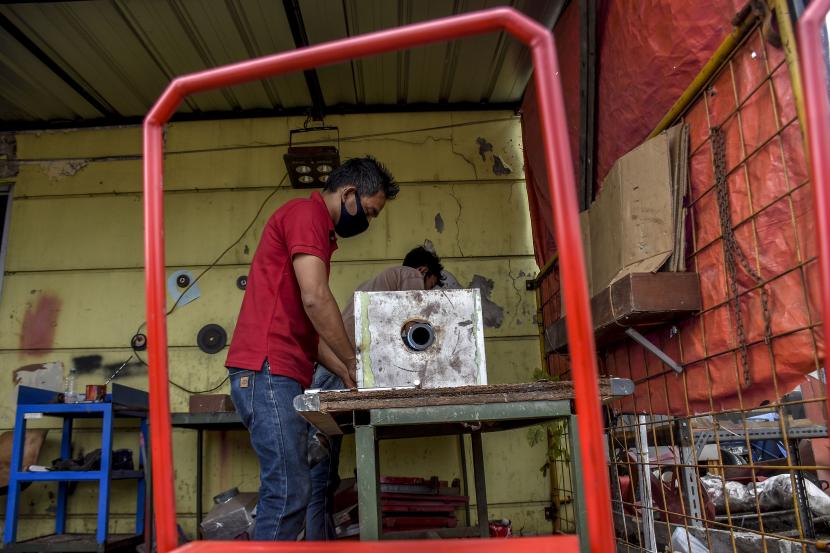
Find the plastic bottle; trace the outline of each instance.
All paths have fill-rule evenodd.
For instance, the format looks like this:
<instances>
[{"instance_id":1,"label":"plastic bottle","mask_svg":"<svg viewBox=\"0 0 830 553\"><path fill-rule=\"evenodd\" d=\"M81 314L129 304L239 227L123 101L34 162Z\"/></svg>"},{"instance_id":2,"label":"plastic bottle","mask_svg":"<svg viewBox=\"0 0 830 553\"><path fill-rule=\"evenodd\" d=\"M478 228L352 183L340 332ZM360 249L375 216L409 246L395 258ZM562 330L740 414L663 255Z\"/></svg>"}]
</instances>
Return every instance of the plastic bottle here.
<instances>
[{"instance_id":1,"label":"plastic bottle","mask_svg":"<svg viewBox=\"0 0 830 553\"><path fill-rule=\"evenodd\" d=\"M73 366L69 371L69 372L65 379L64 402L67 403L76 403L77 399L75 392L75 384L77 369Z\"/></svg>"}]
</instances>

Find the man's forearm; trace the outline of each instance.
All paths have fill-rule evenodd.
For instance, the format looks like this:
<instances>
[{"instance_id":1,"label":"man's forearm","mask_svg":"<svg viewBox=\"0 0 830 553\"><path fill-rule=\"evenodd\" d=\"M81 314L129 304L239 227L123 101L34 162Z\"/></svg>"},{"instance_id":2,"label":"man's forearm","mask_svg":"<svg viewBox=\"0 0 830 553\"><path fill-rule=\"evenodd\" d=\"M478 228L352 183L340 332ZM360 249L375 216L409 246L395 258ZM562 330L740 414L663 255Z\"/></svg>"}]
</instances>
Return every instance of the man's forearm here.
<instances>
[{"instance_id":1,"label":"man's forearm","mask_svg":"<svg viewBox=\"0 0 830 553\"><path fill-rule=\"evenodd\" d=\"M336 301L330 292L323 294L314 301L305 302L305 310L319 336L324 340L336 357L347 367L354 364L355 357L355 351L346 333Z\"/></svg>"}]
</instances>

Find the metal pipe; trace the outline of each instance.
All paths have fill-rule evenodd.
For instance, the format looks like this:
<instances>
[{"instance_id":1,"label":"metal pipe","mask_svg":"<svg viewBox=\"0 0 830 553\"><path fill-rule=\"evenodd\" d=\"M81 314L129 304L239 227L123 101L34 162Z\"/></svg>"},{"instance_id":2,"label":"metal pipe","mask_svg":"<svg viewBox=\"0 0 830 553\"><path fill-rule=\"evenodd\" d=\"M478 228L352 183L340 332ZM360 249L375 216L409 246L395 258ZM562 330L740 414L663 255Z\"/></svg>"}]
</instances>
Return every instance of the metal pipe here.
<instances>
[{"instance_id":1,"label":"metal pipe","mask_svg":"<svg viewBox=\"0 0 830 553\"><path fill-rule=\"evenodd\" d=\"M654 522L654 507L652 498L651 475L651 469L649 463L649 452L647 438L647 424L648 420L646 415L639 415L638 419L637 448L637 452L639 463L638 471L639 479L640 504L643 511L643 520L645 544L645 550L650 553L657 553L657 549Z\"/></svg>"},{"instance_id":2,"label":"metal pipe","mask_svg":"<svg viewBox=\"0 0 830 553\"><path fill-rule=\"evenodd\" d=\"M435 337L434 330L430 322L413 320L406 323L403 327L401 333L402 339L406 347L414 351L423 351L427 349L434 343Z\"/></svg>"},{"instance_id":3,"label":"metal pipe","mask_svg":"<svg viewBox=\"0 0 830 553\"><path fill-rule=\"evenodd\" d=\"M830 6L830 0L814 0L807 8L798 23L798 42L803 80L807 131L809 142L809 163L812 175L816 214L816 230L818 237L823 322L830 321L830 154L830 99L828 99L826 62L824 55L826 44L822 44L822 32ZM830 398L830 379L827 379L828 398Z\"/></svg>"},{"instance_id":4,"label":"metal pipe","mask_svg":"<svg viewBox=\"0 0 830 553\"><path fill-rule=\"evenodd\" d=\"M802 123L801 127L802 137L806 142L806 116L803 89L799 67L799 60L796 40L791 18L788 0L768 0L774 11L778 25L778 29L787 65L798 118Z\"/></svg>"},{"instance_id":5,"label":"metal pipe","mask_svg":"<svg viewBox=\"0 0 830 553\"><path fill-rule=\"evenodd\" d=\"M683 372L683 368L668 355L664 352L656 345L640 333L635 328L627 328L625 333L635 341L644 347L660 359L665 364L678 374Z\"/></svg>"},{"instance_id":6,"label":"metal pipe","mask_svg":"<svg viewBox=\"0 0 830 553\"><path fill-rule=\"evenodd\" d=\"M535 82L556 243L564 246L560 260L564 298L569 311L566 321L571 344L574 388L582 454L591 551L599 553L615 549L607 469L602 441L603 430L595 349L577 207L576 193L556 51L550 31L538 23L510 8L496 8L391 29L293 50L178 77L171 82L144 120L145 277L149 347L149 382L153 464L157 471L153 482L156 502L157 546L160 553L172 550L177 544L173 479L168 373L163 218L162 165L162 127L170 118L186 95L377 54L494 31L507 31L530 48L536 72ZM561 537L545 539L565 541ZM515 549L502 544L504 550Z\"/></svg>"},{"instance_id":7,"label":"metal pipe","mask_svg":"<svg viewBox=\"0 0 830 553\"><path fill-rule=\"evenodd\" d=\"M553 254L552 258L541 268L537 276L533 279L533 284L535 288L539 287L542 281L551 271L559 259L559 255L558 252Z\"/></svg>"}]
</instances>

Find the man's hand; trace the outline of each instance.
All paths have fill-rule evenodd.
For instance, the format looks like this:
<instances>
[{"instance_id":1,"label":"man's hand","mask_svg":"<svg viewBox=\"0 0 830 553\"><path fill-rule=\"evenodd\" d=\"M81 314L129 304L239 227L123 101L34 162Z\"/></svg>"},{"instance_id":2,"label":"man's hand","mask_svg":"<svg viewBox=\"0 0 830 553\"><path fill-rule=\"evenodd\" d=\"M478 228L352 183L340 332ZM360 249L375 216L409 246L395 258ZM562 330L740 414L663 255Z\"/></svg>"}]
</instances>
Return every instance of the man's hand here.
<instances>
[{"instance_id":1,"label":"man's hand","mask_svg":"<svg viewBox=\"0 0 830 553\"><path fill-rule=\"evenodd\" d=\"M294 256L292 263L300 289L302 301L305 311L321 339L328 345L336 358L342 363L353 387L356 359L354 349L348 337L336 302L328 286L328 276L325 264L321 259L315 256L306 254L299 254ZM329 367L336 371L336 367Z\"/></svg>"},{"instance_id":2,"label":"man's hand","mask_svg":"<svg viewBox=\"0 0 830 553\"><path fill-rule=\"evenodd\" d=\"M350 369L335 355L324 339L321 339L318 346L318 361L331 372L341 378L345 387L349 389L356 388L356 378L354 366Z\"/></svg>"},{"instance_id":3,"label":"man's hand","mask_svg":"<svg viewBox=\"0 0 830 553\"><path fill-rule=\"evenodd\" d=\"M357 388L356 381L357 383L356 372L356 358L352 360L352 363L346 366L348 379L353 383L348 387L353 388ZM343 382L346 382L345 378Z\"/></svg>"}]
</instances>

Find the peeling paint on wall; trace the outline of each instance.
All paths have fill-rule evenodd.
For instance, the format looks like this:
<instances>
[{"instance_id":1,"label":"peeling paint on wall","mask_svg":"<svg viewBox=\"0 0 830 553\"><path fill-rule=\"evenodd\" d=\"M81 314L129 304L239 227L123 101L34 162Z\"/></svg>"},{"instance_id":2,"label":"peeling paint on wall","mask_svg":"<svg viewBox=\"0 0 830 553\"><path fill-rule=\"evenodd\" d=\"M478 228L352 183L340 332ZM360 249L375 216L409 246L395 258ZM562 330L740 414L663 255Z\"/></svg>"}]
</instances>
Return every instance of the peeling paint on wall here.
<instances>
[{"instance_id":1,"label":"peeling paint on wall","mask_svg":"<svg viewBox=\"0 0 830 553\"><path fill-rule=\"evenodd\" d=\"M34 307L29 303L21 325L20 340L20 347L24 355L38 356L43 355L44 351L31 351L35 350L50 350L53 345L57 322L61 307L61 300L56 296L49 294L42 294ZM36 290L32 290L33 295Z\"/></svg>"},{"instance_id":2,"label":"peeling paint on wall","mask_svg":"<svg viewBox=\"0 0 830 553\"><path fill-rule=\"evenodd\" d=\"M15 133L0 133L0 178L7 178L16 177L19 172L19 163L17 159L17 141Z\"/></svg>"},{"instance_id":3,"label":"peeling paint on wall","mask_svg":"<svg viewBox=\"0 0 830 553\"><path fill-rule=\"evenodd\" d=\"M485 326L491 328L499 328L503 322L504 316L504 309L490 299L494 284L493 280L480 275L476 274L470 283L469 288L477 288L481 291L482 303L482 309Z\"/></svg>"},{"instance_id":4,"label":"peeling paint on wall","mask_svg":"<svg viewBox=\"0 0 830 553\"><path fill-rule=\"evenodd\" d=\"M478 137L476 141L478 145L478 152L481 157L482 161L487 161L487 154L489 153L493 160L492 170L495 175L499 176L503 176L511 174L512 170L509 166L505 164L501 157L495 154L493 144L488 141L484 138Z\"/></svg>"},{"instance_id":5,"label":"peeling paint on wall","mask_svg":"<svg viewBox=\"0 0 830 553\"><path fill-rule=\"evenodd\" d=\"M445 224L441 215L440 212L435 214L435 227L438 232L441 233L443 232Z\"/></svg>"},{"instance_id":6,"label":"peeling paint on wall","mask_svg":"<svg viewBox=\"0 0 830 553\"><path fill-rule=\"evenodd\" d=\"M476 288L480 290L481 294L483 321L486 328L499 328L503 322L504 318L504 309L490 299L491 294L495 284L493 280L483 276L476 274L466 288ZM452 273L446 270L442 272L445 279L443 289L460 289L464 288Z\"/></svg>"},{"instance_id":7,"label":"peeling paint on wall","mask_svg":"<svg viewBox=\"0 0 830 553\"><path fill-rule=\"evenodd\" d=\"M45 164L45 172L50 179L60 179L74 176L80 171L86 167L90 162L89 160L79 160L75 160L55 161Z\"/></svg>"},{"instance_id":8,"label":"peeling paint on wall","mask_svg":"<svg viewBox=\"0 0 830 553\"><path fill-rule=\"evenodd\" d=\"M493 153L493 145L484 138L478 137L480 138L475 139L479 146L479 154L481 157L482 161L486 161L485 153Z\"/></svg>"},{"instance_id":9,"label":"peeling paint on wall","mask_svg":"<svg viewBox=\"0 0 830 553\"><path fill-rule=\"evenodd\" d=\"M493 170L494 174L501 176L507 175L512 172L511 168L506 165L499 156L495 155L493 157Z\"/></svg>"},{"instance_id":10,"label":"peeling paint on wall","mask_svg":"<svg viewBox=\"0 0 830 553\"><path fill-rule=\"evenodd\" d=\"M104 364L102 355L98 354L88 354L90 355L77 356L72 358L72 363L75 369L81 374L99 371L109 379L120 367L120 370L116 378L135 375L143 373L143 364L137 361L129 362L124 366L124 361L117 361Z\"/></svg>"}]
</instances>

